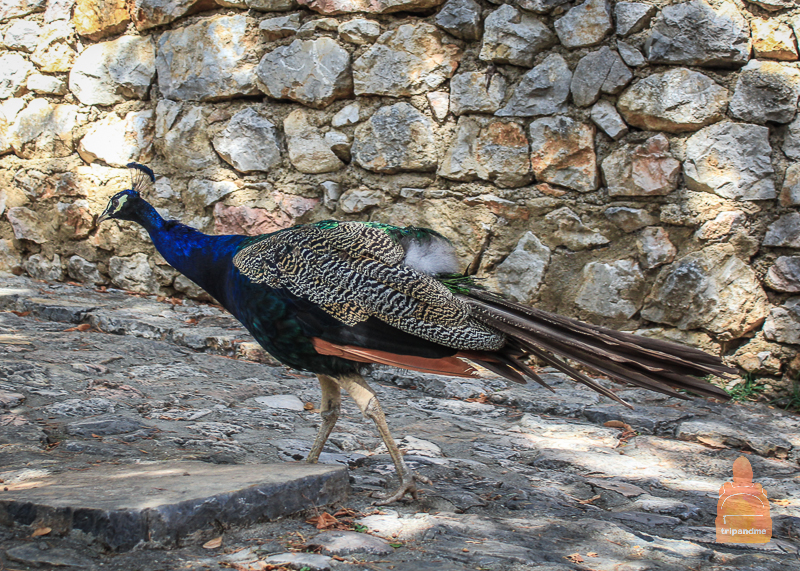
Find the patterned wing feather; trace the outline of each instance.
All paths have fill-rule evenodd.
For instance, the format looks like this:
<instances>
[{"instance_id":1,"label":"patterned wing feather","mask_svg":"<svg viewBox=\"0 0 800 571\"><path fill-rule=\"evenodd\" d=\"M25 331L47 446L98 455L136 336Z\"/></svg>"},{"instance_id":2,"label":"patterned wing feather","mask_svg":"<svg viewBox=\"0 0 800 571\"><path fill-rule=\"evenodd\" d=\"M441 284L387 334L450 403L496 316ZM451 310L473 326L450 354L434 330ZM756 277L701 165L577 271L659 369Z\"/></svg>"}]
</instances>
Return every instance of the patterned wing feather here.
<instances>
[{"instance_id":1,"label":"patterned wing feather","mask_svg":"<svg viewBox=\"0 0 800 571\"><path fill-rule=\"evenodd\" d=\"M234 258L234 265L253 282L276 288L282 287L311 302L343 323L352 326L373 316L401 330L449 347L466 350L490 350L502 347L505 336L477 320L468 305L435 279L402 263L406 251L383 228L355 222L327 223L304 225L266 236L242 248Z\"/></svg>"}]
</instances>

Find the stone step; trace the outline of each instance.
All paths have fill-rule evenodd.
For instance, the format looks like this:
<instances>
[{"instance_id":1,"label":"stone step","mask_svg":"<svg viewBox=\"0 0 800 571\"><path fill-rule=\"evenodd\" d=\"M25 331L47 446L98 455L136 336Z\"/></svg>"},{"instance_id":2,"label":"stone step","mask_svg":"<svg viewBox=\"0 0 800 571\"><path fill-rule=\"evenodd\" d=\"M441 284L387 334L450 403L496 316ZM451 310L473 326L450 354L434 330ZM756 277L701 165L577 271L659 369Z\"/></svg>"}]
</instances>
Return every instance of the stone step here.
<instances>
[{"instance_id":1,"label":"stone step","mask_svg":"<svg viewBox=\"0 0 800 571\"><path fill-rule=\"evenodd\" d=\"M0 524L8 526L29 526L32 531L47 527L52 528L49 536L69 534L102 543L105 547L118 551L128 550L140 545L174 547L193 532L212 529L217 524L249 525L344 500L350 490L346 468L331 465L284 464L219 465L193 461L116 465L97 465L83 471L61 473L0 488Z\"/></svg>"}]
</instances>

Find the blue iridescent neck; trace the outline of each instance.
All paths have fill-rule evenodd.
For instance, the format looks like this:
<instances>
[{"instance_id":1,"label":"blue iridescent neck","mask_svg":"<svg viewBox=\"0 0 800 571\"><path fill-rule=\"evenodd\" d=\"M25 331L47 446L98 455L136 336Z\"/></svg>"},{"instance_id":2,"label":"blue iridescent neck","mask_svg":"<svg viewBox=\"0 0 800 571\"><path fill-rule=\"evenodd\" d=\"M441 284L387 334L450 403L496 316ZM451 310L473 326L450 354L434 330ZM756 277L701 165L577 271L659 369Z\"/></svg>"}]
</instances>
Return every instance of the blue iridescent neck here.
<instances>
[{"instance_id":1,"label":"blue iridescent neck","mask_svg":"<svg viewBox=\"0 0 800 571\"><path fill-rule=\"evenodd\" d=\"M234 235L222 236L213 236L204 234L193 228L172 220L167 221L145 200L141 199L137 205L134 221L142 225L148 232L157 250L170 265L204 289L227 308L226 286L232 259L240 242L247 237Z\"/></svg>"}]
</instances>

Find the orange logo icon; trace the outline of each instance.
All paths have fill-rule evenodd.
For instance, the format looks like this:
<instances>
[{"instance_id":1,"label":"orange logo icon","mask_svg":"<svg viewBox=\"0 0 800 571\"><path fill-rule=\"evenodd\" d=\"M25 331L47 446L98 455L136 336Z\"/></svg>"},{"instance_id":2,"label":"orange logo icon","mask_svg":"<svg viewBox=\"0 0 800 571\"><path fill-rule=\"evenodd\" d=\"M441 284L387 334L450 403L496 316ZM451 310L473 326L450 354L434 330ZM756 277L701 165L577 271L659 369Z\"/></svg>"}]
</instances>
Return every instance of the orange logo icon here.
<instances>
[{"instance_id":1,"label":"orange logo icon","mask_svg":"<svg viewBox=\"0 0 800 571\"><path fill-rule=\"evenodd\" d=\"M761 485L752 481L752 466L746 457L741 456L733 462L733 482L725 482L720 489L717 508L716 529L716 541L720 543L766 543L770 541L772 532L772 524L769 505L766 492Z\"/></svg>"}]
</instances>

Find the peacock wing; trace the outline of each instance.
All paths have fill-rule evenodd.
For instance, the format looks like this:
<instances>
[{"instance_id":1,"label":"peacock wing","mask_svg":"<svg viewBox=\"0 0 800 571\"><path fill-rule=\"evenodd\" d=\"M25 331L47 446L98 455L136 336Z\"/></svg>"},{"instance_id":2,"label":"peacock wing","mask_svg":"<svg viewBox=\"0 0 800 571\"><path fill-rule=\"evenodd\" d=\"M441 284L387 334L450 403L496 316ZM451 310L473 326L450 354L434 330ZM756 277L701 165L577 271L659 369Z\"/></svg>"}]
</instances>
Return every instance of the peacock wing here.
<instances>
[{"instance_id":1,"label":"peacock wing","mask_svg":"<svg viewBox=\"0 0 800 571\"><path fill-rule=\"evenodd\" d=\"M254 283L262 283L273 288L284 288L301 298L309 301L344 324L353 326L374 317L400 330L449 347L466 350L489 350L499 348L504 343L504 336L473 317L470 307L434 278L403 263L406 251L398 238L381 225L329 221L321 223L299 226L259 238L244 246L236 255L233 261L238 270Z\"/></svg>"}]
</instances>

